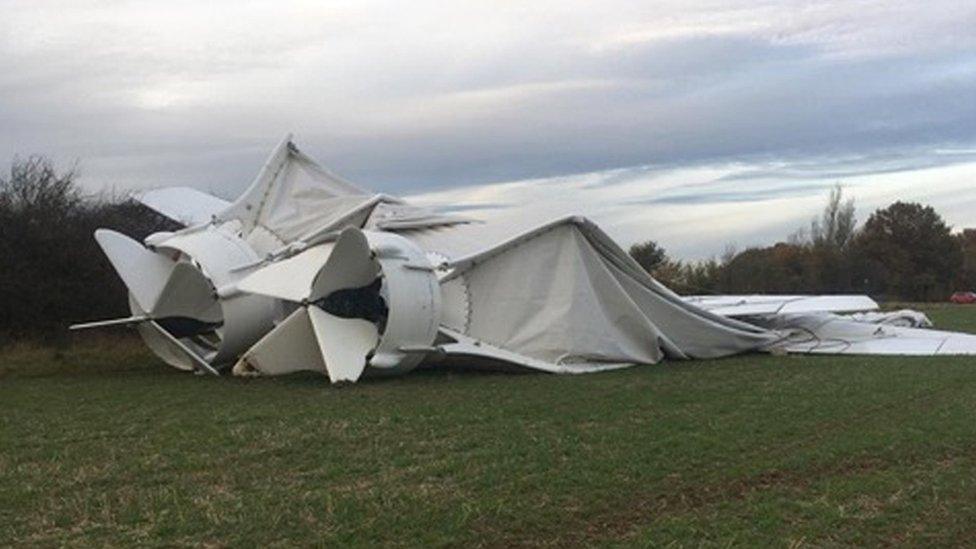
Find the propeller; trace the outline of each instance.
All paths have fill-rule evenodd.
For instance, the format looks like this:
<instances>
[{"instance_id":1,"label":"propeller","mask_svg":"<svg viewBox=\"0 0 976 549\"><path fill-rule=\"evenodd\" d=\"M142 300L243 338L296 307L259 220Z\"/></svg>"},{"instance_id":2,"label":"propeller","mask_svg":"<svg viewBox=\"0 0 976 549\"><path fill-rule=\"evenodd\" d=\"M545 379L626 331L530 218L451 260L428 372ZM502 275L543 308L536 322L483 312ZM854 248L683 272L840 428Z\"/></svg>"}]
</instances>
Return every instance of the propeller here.
<instances>
[{"instance_id":1,"label":"propeller","mask_svg":"<svg viewBox=\"0 0 976 549\"><path fill-rule=\"evenodd\" d=\"M200 370L215 374L216 370L200 355L180 340L213 332L223 324L222 310L211 284L198 268L186 261L177 261L148 249L138 242L118 232L106 229L97 229L94 238L129 291L134 314L127 318L75 324L69 328L74 330L117 325L132 325L147 326L166 340Z\"/></svg>"},{"instance_id":2,"label":"propeller","mask_svg":"<svg viewBox=\"0 0 976 549\"><path fill-rule=\"evenodd\" d=\"M245 353L232 371L241 376L256 372L272 375L300 370L323 370L333 383L358 380L366 367L369 357L380 341L380 329L387 309L380 292L382 284L380 265L373 255L365 234L357 228L346 228L334 243L313 248L279 265L274 264L249 276L238 285L242 290L283 297L287 296L300 303L300 307ZM273 275L290 271L297 275L289 281ZM313 271L309 258L317 263L318 268ZM309 282L308 272L315 273Z\"/></svg>"},{"instance_id":3,"label":"propeller","mask_svg":"<svg viewBox=\"0 0 976 549\"><path fill-rule=\"evenodd\" d=\"M379 344L379 326L388 310L380 294L382 281L379 277L381 270L370 249L368 240L362 230L347 228L340 235L328 259L313 281L307 307L313 329L324 359L327 372L332 382L357 381L365 369L370 352Z\"/></svg>"},{"instance_id":4,"label":"propeller","mask_svg":"<svg viewBox=\"0 0 976 549\"><path fill-rule=\"evenodd\" d=\"M295 311L244 354L232 370L237 375L273 375L302 370L324 371L333 383L358 380L369 365L370 372L389 374L406 371L416 366L432 350L440 319L440 287L435 273L424 251L402 236L382 231L365 231L351 226L343 230L336 240L311 247L292 257L265 266L237 284L238 290L281 298L296 304Z\"/></svg>"}]
</instances>

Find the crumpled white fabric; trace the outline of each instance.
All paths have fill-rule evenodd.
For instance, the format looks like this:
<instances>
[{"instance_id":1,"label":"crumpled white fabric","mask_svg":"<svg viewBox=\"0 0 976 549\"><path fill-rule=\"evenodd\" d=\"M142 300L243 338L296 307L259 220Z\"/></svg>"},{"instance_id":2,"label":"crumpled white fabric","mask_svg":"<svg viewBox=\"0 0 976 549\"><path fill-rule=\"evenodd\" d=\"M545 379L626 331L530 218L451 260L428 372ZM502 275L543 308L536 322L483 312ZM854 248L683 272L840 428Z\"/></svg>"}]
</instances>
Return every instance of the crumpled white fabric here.
<instances>
[{"instance_id":1,"label":"crumpled white fabric","mask_svg":"<svg viewBox=\"0 0 976 549\"><path fill-rule=\"evenodd\" d=\"M849 319L859 322L874 324L879 324L912 328L929 328L933 327L932 321L923 312L907 309L902 309L897 311L885 312L870 312L858 313L849 315Z\"/></svg>"}]
</instances>

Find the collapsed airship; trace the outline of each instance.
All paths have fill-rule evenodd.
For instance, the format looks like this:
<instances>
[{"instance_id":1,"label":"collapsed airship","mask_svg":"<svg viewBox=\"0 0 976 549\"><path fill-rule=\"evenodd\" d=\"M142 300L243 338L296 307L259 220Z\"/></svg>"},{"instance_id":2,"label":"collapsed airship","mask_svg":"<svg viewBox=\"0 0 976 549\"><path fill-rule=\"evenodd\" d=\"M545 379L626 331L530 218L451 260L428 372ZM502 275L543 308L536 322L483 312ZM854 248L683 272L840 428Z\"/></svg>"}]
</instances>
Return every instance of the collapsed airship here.
<instances>
[{"instance_id":1,"label":"collapsed airship","mask_svg":"<svg viewBox=\"0 0 976 549\"><path fill-rule=\"evenodd\" d=\"M276 375L305 370L322 371L333 383L407 372L426 362L505 370L522 369L556 373L583 373L657 363L663 359L709 359L749 352L864 354L976 354L976 336L921 328L917 314L855 314L878 309L877 303L865 296L679 296L655 280L595 224L579 216L518 225L466 218L418 207L396 197L370 192L330 172L298 149L289 136L276 147L250 186L232 203L188 187L159 189L137 196L145 205L186 225L181 231L152 234L140 243L114 231L99 229L94 237L129 290L130 317L75 325L75 329L120 325L135 326L150 349L166 363L181 370L247 376Z\"/></svg>"}]
</instances>

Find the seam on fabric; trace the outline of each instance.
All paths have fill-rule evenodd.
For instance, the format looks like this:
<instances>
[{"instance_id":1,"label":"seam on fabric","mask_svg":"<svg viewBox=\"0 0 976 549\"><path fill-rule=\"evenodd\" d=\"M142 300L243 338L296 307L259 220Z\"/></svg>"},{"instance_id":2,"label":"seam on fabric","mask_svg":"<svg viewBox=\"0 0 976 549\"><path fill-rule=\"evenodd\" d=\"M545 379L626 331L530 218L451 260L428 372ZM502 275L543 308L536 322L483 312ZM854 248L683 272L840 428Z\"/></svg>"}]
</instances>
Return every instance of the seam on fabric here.
<instances>
[{"instance_id":1,"label":"seam on fabric","mask_svg":"<svg viewBox=\"0 0 976 549\"><path fill-rule=\"evenodd\" d=\"M271 189L274 185L280 173L286 164L288 159L292 153L292 145L289 141L288 151L277 167L271 178L270 182L267 186L260 200L255 213L255 220L254 225L257 226L259 225L264 226L264 224L260 222L261 215L266 205ZM273 231L266 227L266 230L281 240L280 236L274 233Z\"/></svg>"},{"instance_id":2,"label":"seam on fabric","mask_svg":"<svg viewBox=\"0 0 976 549\"><path fill-rule=\"evenodd\" d=\"M464 303L464 333L467 334L470 332L470 327L472 315L471 306L471 300L469 283L467 278L465 275L461 275L461 285L463 293Z\"/></svg>"}]
</instances>

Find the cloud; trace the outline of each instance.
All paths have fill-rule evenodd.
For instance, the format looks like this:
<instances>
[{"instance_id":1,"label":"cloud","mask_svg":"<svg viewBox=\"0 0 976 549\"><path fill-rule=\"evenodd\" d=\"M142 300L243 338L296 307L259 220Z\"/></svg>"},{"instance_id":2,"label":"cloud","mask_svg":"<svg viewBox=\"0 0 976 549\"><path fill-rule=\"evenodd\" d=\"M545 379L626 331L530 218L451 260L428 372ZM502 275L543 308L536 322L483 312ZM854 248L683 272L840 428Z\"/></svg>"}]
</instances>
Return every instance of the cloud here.
<instances>
[{"instance_id":1,"label":"cloud","mask_svg":"<svg viewBox=\"0 0 976 549\"><path fill-rule=\"evenodd\" d=\"M581 214L592 218L624 245L650 239L660 242L676 257L694 259L720 255L728 244L740 248L774 243L805 226L819 214L833 185L842 184L845 195L855 199L862 223L876 209L898 200L916 201L932 205L956 228L976 227L976 195L971 191L976 175L976 157L942 166L923 156L889 154L859 159L866 169L856 171L854 159L846 160L852 175L841 180L835 179L836 159L824 158L819 168L810 158L779 162L778 169L785 173L802 172L806 177L797 182L766 176L765 166L741 162L654 169L644 167L434 191L409 196L412 201L437 209L454 209L460 205L468 216L517 223L540 221L568 214ZM899 165L905 168L875 173L869 166Z\"/></svg>"},{"instance_id":2,"label":"cloud","mask_svg":"<svg viewBox=\"0 0 976 549\"><path fill-rule=\"evenodd\" d=\"M976 7L949 1L747 1L467 2L462 3L369 1L190 2L0 0L0 159L39 151L66 163L79 158L85 186L92 190L187 184L230 198L243 190L280 136L294 131L302 148L354 181L394 195L448 192L462 200L492 182L524 180L567 196L565 202L625 200L613 214L628 219L644 195L618 193L641 185L702 184L649 198L678 205L726 204L710 213L747 223L750 215L729 208L754 202L761 182L796 191L816 181L962 165L960 157L936 151L971 150L976 141ZM885 164L883 156L913 165ZM779 195L767 184L766 198Z\"/></svg>"}]
</instances>

